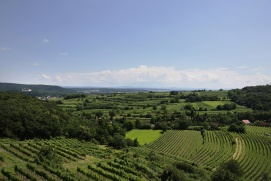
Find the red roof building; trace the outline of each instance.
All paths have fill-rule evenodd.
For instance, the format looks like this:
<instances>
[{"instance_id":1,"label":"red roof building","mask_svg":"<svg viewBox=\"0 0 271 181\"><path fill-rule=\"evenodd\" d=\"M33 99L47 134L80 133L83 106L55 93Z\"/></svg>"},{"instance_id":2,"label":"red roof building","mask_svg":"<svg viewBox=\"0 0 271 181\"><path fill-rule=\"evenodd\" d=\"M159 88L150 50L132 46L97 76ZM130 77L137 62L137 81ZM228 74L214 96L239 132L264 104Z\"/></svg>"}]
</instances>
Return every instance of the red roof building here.
<instances>
[{"instance_id":1,"label":"red roof building","mask_svg":"<svg viewBox=\"0 0 271 181\"><path fill-rule=\"evenodd\" d=\"M242 122L246 124L250 124L250 121L248 120L242 120Z\"/></svg>"}]
</instances>

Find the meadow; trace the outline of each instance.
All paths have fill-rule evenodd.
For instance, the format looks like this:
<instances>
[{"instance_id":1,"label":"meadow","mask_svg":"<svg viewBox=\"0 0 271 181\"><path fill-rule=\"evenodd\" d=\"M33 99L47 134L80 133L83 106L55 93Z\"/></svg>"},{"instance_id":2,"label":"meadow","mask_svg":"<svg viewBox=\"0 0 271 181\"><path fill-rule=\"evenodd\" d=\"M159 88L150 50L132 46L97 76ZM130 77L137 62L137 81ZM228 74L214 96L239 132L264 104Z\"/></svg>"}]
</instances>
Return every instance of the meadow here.
<instances>
[{"instance_id":1,"label":"meadow","mask_svg":"<svg viewBox=\"0 0 271 181\"><path fill-rule=\"evenodd\" d=\"M135 129L133 130L132 130L126 133L126 138L128 138L133 139L131 140L137 139L140 145L143 145L148 144L154 141L160 137L161 136L162 136L161 130L139 130Z\"/></svg>"}]
</instances>

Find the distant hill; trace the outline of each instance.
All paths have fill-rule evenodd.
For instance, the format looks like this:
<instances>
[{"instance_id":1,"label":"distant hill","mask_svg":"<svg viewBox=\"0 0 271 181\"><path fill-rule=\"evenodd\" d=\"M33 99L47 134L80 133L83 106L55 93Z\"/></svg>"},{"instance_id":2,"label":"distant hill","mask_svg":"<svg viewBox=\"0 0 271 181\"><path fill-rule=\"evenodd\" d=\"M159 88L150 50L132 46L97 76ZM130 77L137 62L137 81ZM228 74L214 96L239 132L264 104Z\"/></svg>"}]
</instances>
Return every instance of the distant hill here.
<instances>
[{"instance_id":1,"label":"distant hill","mask_svg":"<svg viewBox=\"0 0 271 181\"><path fill-rule=\"evenodd\" d=\"M72 89L64 88L59 86L49 85L34 85L24 84L6 83L0 83L0 92L10 92L25 93L34 96L63 96L67 94L76 93L77 93L77 91Z\"/></svg>"},{"instance_id":2,"label":"distant hill","mask_svg":"<svg viewBox=\"0 0 271 181\"><path fill-rule=\"evenodd\" d=\"M169 92L170 90L171 89L166 89L160 88L162 89L154 88L145 88L127 87L69 87L72 89L78 91L76 92L87 93L87 94L89 93L93 94L98 93L124 93L147 92L153 91L154 92Z\"/></svg>"}]
</instances>

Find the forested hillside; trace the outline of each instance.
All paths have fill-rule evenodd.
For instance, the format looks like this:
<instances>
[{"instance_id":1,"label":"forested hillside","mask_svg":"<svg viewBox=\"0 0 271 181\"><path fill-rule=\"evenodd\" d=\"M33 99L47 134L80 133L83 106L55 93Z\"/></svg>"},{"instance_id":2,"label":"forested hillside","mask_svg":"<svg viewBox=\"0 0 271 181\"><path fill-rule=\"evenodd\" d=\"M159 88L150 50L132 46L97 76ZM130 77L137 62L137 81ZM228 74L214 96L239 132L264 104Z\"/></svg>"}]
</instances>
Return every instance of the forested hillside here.
<instances>
[{"instance_id":1,"label":"forested hillside","mask_svg":"<svg viewBox=\"0 0 271 181\"><path fill-rule=\"evenodd\" d=\"M71 137L103 144L107 143L115 147L126 147L126 141L129 145L133 144L132 140L124 141L125 131L117 121L113 126L108 120L101 120L98 122L94 119L90 120L86 120L68 112L60 109L55 102L43 101L31 96L22 94L12 93L0 93L0 133L0 137L18 138L19 140L35 138L44 138L46 139L59 136Z\"/></svg>"},{"instance_id":2,"label":"forested hillside","mask_svg":"<svg viewBox=\"0 0 271 181\"><path fill-rule=\"evenodd\" d=\"M63 96L67 94L76 93L76 91L75 90L63 88L58 86L48 85L31 85L23 84L5 83L0 83L0 92L22 92L23 89L31 89L31 91L27 92L29 91L23 92L33 96Z\"/></svg>"},{"instance_id":3,"label":"forested hillside","mask_svg":"<svg viewBox=\"0 0 271 181\"><path fill-rule=\"evenodd\" d=\"M254 110L271 110L271 85L262 85L260 86L251 86L245 87L241 89L234 89L228 92L229 98L234 102L241 105L245 106Z\"/></svg>"},{"instance_id":4,"label":"forested hillside","mask_svg":"<svg viewBox=\"0 0 271 181\"><path fill-rule=\"evenodd\" d=\"M29 138L39 137L40 138L48 138L56 136L62 135L68 131L68 127L73 121L72 116L65 112L59 109L56 104L43 101L37 99L28 95L13 93L0 93L0 125L1 123L0 132L0 137L13 137L22 139Z\"/></svg>"}]
</instances>

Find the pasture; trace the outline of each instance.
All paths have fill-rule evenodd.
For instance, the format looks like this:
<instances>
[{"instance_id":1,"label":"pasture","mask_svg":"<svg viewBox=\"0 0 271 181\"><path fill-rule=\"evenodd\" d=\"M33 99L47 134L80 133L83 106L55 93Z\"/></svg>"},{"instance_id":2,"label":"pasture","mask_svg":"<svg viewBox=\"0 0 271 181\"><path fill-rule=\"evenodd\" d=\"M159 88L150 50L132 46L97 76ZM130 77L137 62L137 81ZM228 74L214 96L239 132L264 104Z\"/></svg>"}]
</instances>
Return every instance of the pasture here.
<instances>
[{"instance_id":1,"label":"pasture","mask_svg":"<svg viewBox=\"0 0 271 181\"><path fill-rule=\"evenodd\" d=\"M140 145L143 145L148 144L154 141L160 137L161 135L162 137L161 130L139 130L133 129L135 130L132 130L126 133L126 138L128 138L133 139L131 140L137 139Z\"/></svg>"}]
</instances>

